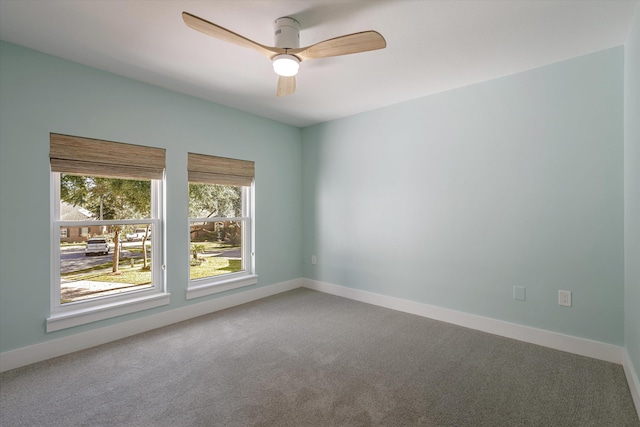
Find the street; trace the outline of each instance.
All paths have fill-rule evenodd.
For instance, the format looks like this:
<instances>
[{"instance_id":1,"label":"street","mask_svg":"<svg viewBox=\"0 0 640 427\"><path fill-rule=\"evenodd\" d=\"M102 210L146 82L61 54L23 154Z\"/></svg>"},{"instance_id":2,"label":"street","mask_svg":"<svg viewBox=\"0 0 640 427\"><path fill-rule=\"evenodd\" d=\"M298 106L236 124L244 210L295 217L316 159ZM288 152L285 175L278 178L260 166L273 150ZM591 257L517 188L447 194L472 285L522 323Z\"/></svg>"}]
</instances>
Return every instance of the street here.
<instances>
[{"instance_id":1,"label":"street","mask_svg":"<svg viewBox=\"0 0 640 427\"><path fill-rule=\"evenodd\" d=\"M112 261L113 257L114 243L110 244L111 252L107 255L95 255L85 256L85 246L61 246L60 257L61 274L79 271ZM131 252L127 248L141 248L141 242L121 242L121 249L120 258L143 258L142 252ZM150 252L150 242L147 242L148 255Z\"/></svg>"},{"instance_id":2,"label":"street","mask_svg":"<svg viewBox=\"0 0 640 427\"><path fill-rule=\"evenodd\" d=\"M85 256L85 246L61 246L60 251L60 260L61 274L69 273L83 270L112 261L113 257L114 244L110 243L110 253L107 255L95 255ZM130 251L129 248L141 248L141 242L138 241L134 242L121 242L121 251L120 258L130 258L141 259L143 256L141 251ZM239 248L235 248L228 250L218 250L204 256L212 256L237 259L241 258L241 252ZM147 247L148 255L150 255L150 246L151 242L147 241Z\"/></svg>"}]
</instances>

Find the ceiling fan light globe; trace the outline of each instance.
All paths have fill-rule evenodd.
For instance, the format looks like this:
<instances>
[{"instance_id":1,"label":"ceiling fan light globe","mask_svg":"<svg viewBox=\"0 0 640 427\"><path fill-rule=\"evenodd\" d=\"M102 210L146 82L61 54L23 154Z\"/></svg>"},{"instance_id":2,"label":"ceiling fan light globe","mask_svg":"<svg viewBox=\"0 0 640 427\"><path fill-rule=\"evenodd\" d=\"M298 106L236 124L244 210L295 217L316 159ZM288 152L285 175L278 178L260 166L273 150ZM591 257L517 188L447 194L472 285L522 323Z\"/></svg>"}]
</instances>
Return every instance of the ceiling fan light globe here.
<instances>
[{"instance_id":1,"label":"ceiling fan light globe","mask_svg":"<svg viewBox=\"0 0 640 427\"><path fill-rule=\"evenodd\" d=\"M295 56L291 55L284 54L276 56L273 60L273 66L274 70L278 75L286 77L294 76L298 73L299 67L299 60Z\"/></svg>"}]
</instances>

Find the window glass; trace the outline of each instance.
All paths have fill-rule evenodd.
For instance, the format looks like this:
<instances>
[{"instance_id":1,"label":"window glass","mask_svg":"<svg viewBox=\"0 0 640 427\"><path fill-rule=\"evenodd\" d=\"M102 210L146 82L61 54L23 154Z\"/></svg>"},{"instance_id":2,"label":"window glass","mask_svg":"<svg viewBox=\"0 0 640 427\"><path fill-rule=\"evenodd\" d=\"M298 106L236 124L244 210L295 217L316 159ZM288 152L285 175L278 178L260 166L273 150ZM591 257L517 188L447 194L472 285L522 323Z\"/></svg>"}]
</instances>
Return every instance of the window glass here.
<instances>
[{"instance_id":1,"label":"window glass","mask_svg":"<svg viewBox=\"0 0 640 427\"><path fill-rule=\"evenodd\" d=\"M61 305L152 288L153 284L152 269L153 252L151 238L154 226L151 216L152 194L151 180L136 180L75 175L60 173L59 178L59 219L58 223L60 239L59 256L59 301Z\"/></svg>"},{"instance_id":2,"label":"window glass","mask_svg":"<svg viewBox=\"0 0 640 427\"><path fill-rule=\"evenodd\" d=\"M204 279L246 271L246 256L248 241L244 236L249 227L249 219L246 214L245 201L248 187L212 184L189 183L190 244L190 280Z\"/></svg>"}]
</instances>

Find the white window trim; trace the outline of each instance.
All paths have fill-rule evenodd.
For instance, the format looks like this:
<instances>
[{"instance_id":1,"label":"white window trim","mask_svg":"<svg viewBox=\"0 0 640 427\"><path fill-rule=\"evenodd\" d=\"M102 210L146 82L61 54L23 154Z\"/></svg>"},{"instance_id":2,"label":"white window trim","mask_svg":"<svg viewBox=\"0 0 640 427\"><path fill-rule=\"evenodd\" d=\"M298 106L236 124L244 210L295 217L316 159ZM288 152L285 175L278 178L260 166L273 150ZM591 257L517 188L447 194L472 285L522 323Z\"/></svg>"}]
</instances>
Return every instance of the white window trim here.
<instances>
[{"instance_id":1,"label":"white window trim","mask_svg":"<svg viewBox=\"0 0 640 427\"><path fill-rule=\"evenodd\" d=\"M152 197L151 218L145 219L93 221L60 221L60 173L51 171L51 213L50 230L52 246L51 257L51 292L50 307L51 313L46 322L46 331L50 332L140 311L169 304L170 300L170 294L166 292L166 267L164 263L166 252L166 246L164 242L165 226L163 219L165 211L164 196L164 180L151 180L151 190L156 196ZM60 302L60 227L73 225L134 224L149 223L154 231L154 237L151 241L152 288L115 295L62 304Z\"/></svg>"},{"instance_id":2,"label":"white window trim","mask_svg":"<svg viewBox=\"0 0 640 427\"><path fill-rule=\"evenodd\" d=\"M47 318L46 325L46 332L51 332L102 320L153 308L168 305L170 301L170 293L157 293L155 294L137 297L130 297L126 300L112 303L106 302L91 308L83 307L76 310L69 310L63 313L56 313Z\"/></svg>"},{"instance_id":3,"label":"white window trim","mask_svg":"<svg viewBox=\"0 0 640 427\"><path fill-rule=\"evenodd\" d=\"M254 200L255 194L253 181L251 185L242 188L242 196L243 216L231 218L188 218L187 235L189 235L192 222L200 222L205 221L209 222L222 221L242 220L247 228L242 231L242 240L244 271L217 276L198 279L193 280L189 279L186 294L186 300L223 292L242 287L257 285L259 276L255 274L255 229ZM190 277L190 271L187 271L187 277Z\"/></svg>"}]
</instances>

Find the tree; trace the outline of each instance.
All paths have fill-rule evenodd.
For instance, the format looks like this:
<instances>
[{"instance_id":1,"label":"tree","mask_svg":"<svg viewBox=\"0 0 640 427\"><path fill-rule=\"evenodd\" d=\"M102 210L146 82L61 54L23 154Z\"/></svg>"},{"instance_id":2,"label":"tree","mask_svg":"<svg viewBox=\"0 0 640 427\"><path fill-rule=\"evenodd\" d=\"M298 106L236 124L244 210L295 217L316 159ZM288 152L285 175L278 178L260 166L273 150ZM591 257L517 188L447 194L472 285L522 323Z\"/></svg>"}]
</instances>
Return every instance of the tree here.
<instances>
[{"instance_id":1,"label":"tree","mask_svg":"<svg viewBox=\"0 0 640 427\"><path fill-rule=\"evenodd\" d=\"M109 190L109 206L113 209L117 219L149 217L150 215L151 204L150 181L138 180L131 180L107 178L97 178L100 180L107 180L106 185ZM115 232L116 249L114 251L113 272L118 272L118 263L120 252L120 236L121 228L117 228ZM143 257L143 269L148 268L148 263L146 247L146 242L148 238L150 225L147 225L144 237L141 242Z\"/></svg>"},{"instance_id":2,"label":"tree","mask_svg":"<svg viewBox=\"0 0 640 427\"><path fill-rule=\"evenodd\" d=\"M146 218L150 216L151 197L150 192L150 180L132 180L116 178L109 178L61 174L61 200L76 206L80 206L92 212L96 218L104 220Z\"/></svg>"},{"instance_id":3,"label":"tree","mask_svg":"<svg viewBox=\"0 0 640 427\"><path fill-rule=\"evenodd\" d=\"M143 269L147 269L148 267L148 261L146 247L146 242L149 236L150 230L150 224L148 224L145 230L145 234L142 240L142 244L143 262Z\"/></svg>"},{"instance_id":4,"label":"tree","mask_svg":"<svg viewBox=\"0 0 640 427\"><path fill-rule=\"evenodd\" d=\"M95 217L101 220L108 220L146 218L150 217L151 201L150 180L134 180L88 176L61 174L60 199L75 206L81 206L93 213ZM115 248L113 258L113 265L112 272L118 272L118 262L120 255L120 236L123 226L115 225L110 227L110 232L114 233ZM142 246L144 257L144 267L147 267L146 245L149 229L147 225L147 231L142 242Z\"/></svg>"},{"instance_id":5,"label":"tree","mask_svg":"<svg viewBox=\"0 0 640 427\"><path fill-rule=\"evenodd\" d=\"M189 218L207 218L216 216L223 217L237 217L242 215L242 196L241 187L213 184L201 184L189 183Z\"/></svg>"},{"instance_id":6,"label":"tree","mask_svg":"<svg viewBox=\"0 0 640 427\"><path fill-rule=\"evenodd\" d=\"M225 185L211 184L201 184L189 183L189 218L200 218L223 217L230 218L242 216L242 187ZM236 237L240 235L239 231L240 223L234 225L226 223L226 227L222 227L218 230L223 234L222 239L224 240L231 239L233 245L238 243ZM208 232L208 230L202 229L192 229L191 232L201 231Z\"/></svg>"}]
</instances>

